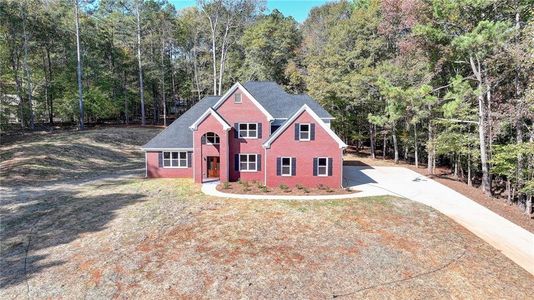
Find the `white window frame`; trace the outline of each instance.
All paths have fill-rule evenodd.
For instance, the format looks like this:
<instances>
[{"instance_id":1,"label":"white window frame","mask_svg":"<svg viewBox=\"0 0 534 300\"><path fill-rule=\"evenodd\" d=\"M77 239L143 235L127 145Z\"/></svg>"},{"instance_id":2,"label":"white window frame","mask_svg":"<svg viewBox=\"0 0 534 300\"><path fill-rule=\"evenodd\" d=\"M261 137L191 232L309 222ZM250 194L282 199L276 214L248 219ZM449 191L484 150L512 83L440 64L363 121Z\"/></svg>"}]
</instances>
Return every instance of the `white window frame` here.
<instances>
[{"instance_id":1,"label":"white window frame","mask_svg":"<svg viewBox=\"0 0 534 300\"><path fill-rule=\"evenodd\" d=\"M188 155L187 151L163 151L162 154L162 167L165 168L188 168ZM168 159L164 158L166 153L169 153L169 157ZM177 158L173 159L173 153L177 153ZM174 159L175 160L177 164L173 167L173 161ZM180 157L183 152L185 154L185 158ZM185 162L184 166L181 166L181 162ZM166 167L166 162L168 162L168 164Z\"/></svg>"},{"instance_id":2,"label":"white window frame","mask_svg":"<svg viewBox=\"0 0 534 300\"><path fill-rule=\"evenodd\" d=\"M318 157L317 160L317 164L316 169L317 167L316 173L317 171L317 176L325 177L328 176L329 164L329 159L326 157ZM326 162L324 166L325 170L325 174L322 174L319 172L320 168L320 163L319 163L321 159L324 159Z\"/></svg>"},{"instance_id":3,"label":"white window frame","mask_svg":"<svg viewBox=\"0 0 534 300\"><path fill-rule=\"evenodd\" d=\"M299 126L299 141L310 141L311 139L311 123L300 123ZM307 132L308 136L307 138L302 138L302 134L303 132ZM302 128L302 126L308 126L308 130L307 131L303 131Z\"/></svg>"},{"instance_id":4,"label":"white window frame","mask_svg":"<svg viewBox=\"0 0 534 300\"><path fill-rule=\"evenodd\" d=\"M238 123L238 136L239 138L248 139L258 139L258 123ZM244 137L240 134L242 133L241 126L241 125L246 125L246 129L242 131L245 132L247 132L247 136L245 137ZM250 129L250 125L255 125L256 127L256 129L254 131ZM255 136L250 136L251 131L252 132L255 132Z\"/></svg>"},{"instance_id":5,"label":"white window frame","mask_svg":"<svg viewBox=\"0 0 534 300\"><path fill-rule=\"evenodd\" d=\"M205 135L206 140L206 144L209 145L219 145L220 143L220 138L216 133L212 132L207 132ZM209 142L208 139L208 134L213 134L213 138L215 142L213 143Z\"/></svg>"},{"instance_id":6,"label":"white window frame","mask_svg":"<svg viewBox=\"0 0 534 300\"><path fill-rule=\"evenodd\" d=\"M239 104L243 103L242 102L242 94L240 93L235 93L234 96L234 103ZM239 101L236 99L238 99L237 96L239 96Z\"/></svg>"},{"instance_id":7,"label":"white window frame","mask_svg":"<svg viewBox=\"0 0 534 300\"><path fill-rule=\"evenodd\" d=\"M293 158L291 157L281 157L280 170L281 177L282 176L292 176L292 166ZM289 159L289 174L284 174L284 159Z\"/></svg>"},{"instance_id":8,"label":"white window frame","mask_svg":"<svg viewBox=\"0 0 534 300\"><path fill-rule=\"evenodd\" d=\"M238 158L239 156L239 171L242 172L257 172L258 162L258 154L246 153L239 153ZM241 162L242 162L241 158L242 156L246 156L247 157L247 161L246 162L247 168L246 170L242 169ZM253 156L255 157L254 165L254 169L249 169L251 163L250 161L250 157Z\"/></svg>"}]
</instances>

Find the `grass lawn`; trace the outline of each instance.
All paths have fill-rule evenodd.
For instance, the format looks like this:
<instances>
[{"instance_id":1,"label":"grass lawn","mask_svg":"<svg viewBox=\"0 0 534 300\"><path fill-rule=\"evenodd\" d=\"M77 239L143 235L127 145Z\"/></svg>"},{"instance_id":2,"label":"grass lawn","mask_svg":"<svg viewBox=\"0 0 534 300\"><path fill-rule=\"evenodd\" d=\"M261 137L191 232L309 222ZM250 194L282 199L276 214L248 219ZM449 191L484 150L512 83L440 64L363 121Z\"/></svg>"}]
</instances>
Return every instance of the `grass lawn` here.
<instances>
[{"instance_id":1,"label":"grass lawn","mask_svg":"<svg viewBox=\"0 0 534 300\"><path fill-rule=\"evenodd\" d=\"M186 179L142 179L143 157L137 147L159 131L155 129L123 128L34 135L0 145L2 181L1 228L0 298L139 298L331 298L337 296L351 298L491 298L526 299L534 292L534 277L462 227L430 208L405 199L382 197L332 201L261 201L212 198L201 194L199 187Z\"/></svg>"}]
</instances>

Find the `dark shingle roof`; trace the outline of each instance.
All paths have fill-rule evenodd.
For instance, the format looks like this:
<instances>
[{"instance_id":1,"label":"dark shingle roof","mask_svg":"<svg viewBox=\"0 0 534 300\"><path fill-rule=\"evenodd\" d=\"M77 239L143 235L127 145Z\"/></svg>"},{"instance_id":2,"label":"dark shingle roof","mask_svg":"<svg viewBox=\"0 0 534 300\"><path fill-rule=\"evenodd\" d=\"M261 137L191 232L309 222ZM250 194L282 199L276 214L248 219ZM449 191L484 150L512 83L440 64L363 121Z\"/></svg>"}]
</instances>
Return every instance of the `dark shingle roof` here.
<instances>
[{"instance_id":1,"label":"dark shingle roof","mask_svg":"<svg viewBox=\"0 0 534 300\"><path fill-rule=\"evenodd\" d=\"M183 114L164 130L142 147L145 148L193 148L193 143L192 132L189 127L210 107L214 106L216 102L220 99L220 96L207 96L202 99Z\"/></svg>"},{"instance_id":2,"label":"dark shingle roof","mask_svg":"<svg viewBox=\"0 0 534 300\"><path fill-rule=\"evenodd\" d=\"M282 119L289 118L305 104L309 106L320 118L333 118L326 110L310 97L305 94L297 95L293 95L286 92L275 82L259 81L249 81L243 85L248 92L275 118ZM189 127L210 107L214 106L220 98L220 96L206 96L183 114L164 130L142 147L148 149L177 148L193 148L192 133Z\"/></svg>"},{"instance_id":3,"label":"dark shingle roof","mask_svg":"<svg viewBox=\"0 0 534 300\"><path fill-rule=\"evenodd\" d=\"M249 81L243 85L252 96L275 118L289 118L306 103L320 118L333 118L325 109L309 96L305 94L296 95L290 94L284 91L281 86L274 82L262 81Z\"/></svg>"}]
</instances>

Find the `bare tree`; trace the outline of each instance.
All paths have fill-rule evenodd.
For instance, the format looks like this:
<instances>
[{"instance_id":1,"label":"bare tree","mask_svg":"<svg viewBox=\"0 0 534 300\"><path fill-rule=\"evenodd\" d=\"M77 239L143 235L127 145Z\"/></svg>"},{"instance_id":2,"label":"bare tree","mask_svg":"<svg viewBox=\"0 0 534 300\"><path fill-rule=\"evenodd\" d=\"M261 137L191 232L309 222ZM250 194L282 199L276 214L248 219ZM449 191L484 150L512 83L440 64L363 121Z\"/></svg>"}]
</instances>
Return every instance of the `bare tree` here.
<instances>
[{"instance_id":1,"label":"bare tree","mask_svg":"<svg viewBox=\"0 0 534 300\"><path fill-rule=\"evenodd\" d=\"M74 4L75 12L76 35L77 51L77 79L78 83L79 105L79 129L82 130L84 129L84 103L83 98L82 75L82 63L81 59L80 40L80 36L79 13L79 1L75 0Z\"/></svg>"},{"instance_id":2,"label":"bare tree","mask_svg":"<svg viewBox=\"0 0 534 300\"><path fill-rule=\"evenodd\" d=\"M139 2L144 0L135 0L135 12L136 16L137 36L137 54L139 74L139 87L140 91L141 111L141 121L143 126L147 125L146 124L144 94L143 71L142 67L141 48L141 26L140 15Z\"/></svg>"},{"instance_id":3,"label":"bare tree","mask_svg":"<svg viewBox=\"0 0 534 300\"><path fill-rule=\"evenodd\" d=\"M33 91L31 71L28 64L28 51L29 45L27 27L27 16L26 7L24 7L23 12L23 33L24 41L23 45L24 51L24 69L26 77L27 86L28 92L28 101L30 113L30 127L33 131L35 128L35 122L33 108L33 96L32 98Z\"/></svg>"}]
</instances>

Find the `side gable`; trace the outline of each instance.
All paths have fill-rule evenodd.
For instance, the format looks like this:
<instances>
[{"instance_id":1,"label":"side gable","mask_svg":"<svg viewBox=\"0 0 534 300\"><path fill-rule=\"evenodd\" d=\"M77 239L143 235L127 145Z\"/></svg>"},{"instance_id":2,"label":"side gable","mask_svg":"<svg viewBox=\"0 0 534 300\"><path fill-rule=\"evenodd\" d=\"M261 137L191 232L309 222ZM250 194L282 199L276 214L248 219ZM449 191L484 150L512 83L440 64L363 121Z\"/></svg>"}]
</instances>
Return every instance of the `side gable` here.
<instances>
[{"instance_id":1,"label":"side gable","mask_svg":"<svg viewBox=\"0 0 534 300\"><path fill-rule=\"evenodd\" d=\"M228 99L230 95L231 95L238 89L244 93L259 109L267 118L270 121L274 120L274 118L249 92L249 91L238 82L232 86L219 100L213 107L216 110Z\"/></svg>"},{"instance_id":2,"label":"side gable","mask_svg":"<svg viewBox=\"0 0 534 300\"><path fill-rule=\"evenodd\" d=\"M272 134L268 140L264 142L263 147L266 148L270 148L272 143L285 131L288 129L303 112L307 112L316 122L320 126L325 130L328 135L334 139L339 146L339 148L346 148L347 146L329 127L314 111L305 104L296 112L280 127Z\"/></svg>"},{"instance_id":3,"label":"side gable","mask_svg":"<svg viewBox=\"0 0 534 300\"><path fill-rule=\"evenodd\" d=\"M194 131L197 130L199 125L209 116L213 116L222 126L225 131L230 131L231 127L217 112L210 107L206 112L199 117L189 128Z\"/></svg>"}]
</instances>

